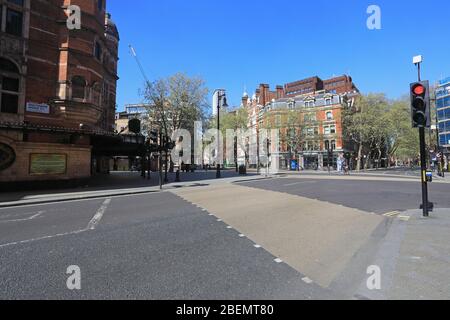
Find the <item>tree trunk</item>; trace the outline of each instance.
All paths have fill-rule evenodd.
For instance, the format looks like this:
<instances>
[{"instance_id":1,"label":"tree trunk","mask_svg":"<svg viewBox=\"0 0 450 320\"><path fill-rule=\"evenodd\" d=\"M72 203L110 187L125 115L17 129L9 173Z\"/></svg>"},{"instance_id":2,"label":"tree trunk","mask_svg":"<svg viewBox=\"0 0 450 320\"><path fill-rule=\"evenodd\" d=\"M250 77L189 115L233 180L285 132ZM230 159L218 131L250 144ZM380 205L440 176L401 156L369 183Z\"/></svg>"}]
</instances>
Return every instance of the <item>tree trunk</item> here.
<instances>
[{"instance_id":1,"label":"tree trunk","mask_svg":"<svg viewBox=\"0 0 450 320\"><path fill-rule=\"evenodd\" d=\"M378 158L377 169L380 169L381 162L382 156L382 152L380 148L378 148Z\"/></svg>"},{"instance_id":2,"label":"tree trunk","mask_svg":"<svg viewBox=\"0 0 450 320\"><path fill-rule=\"evenodd\" d=\"M357 168L357 172L360 172L361 171L362 159L362 154L363 146L361 142L359 145L358 151Z\"/></svg>"}]
</instances>

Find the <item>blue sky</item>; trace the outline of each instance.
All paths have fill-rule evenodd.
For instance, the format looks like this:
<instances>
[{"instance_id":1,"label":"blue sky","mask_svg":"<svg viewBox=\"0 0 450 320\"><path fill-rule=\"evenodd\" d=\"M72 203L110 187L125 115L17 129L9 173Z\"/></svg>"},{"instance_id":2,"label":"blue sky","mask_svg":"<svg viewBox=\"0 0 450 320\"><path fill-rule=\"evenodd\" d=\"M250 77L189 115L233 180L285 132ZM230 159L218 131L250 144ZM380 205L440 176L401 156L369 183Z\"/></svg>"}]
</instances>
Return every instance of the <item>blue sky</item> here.
<instances>
[{"instance_id":1,"label":"blue sky","mask_svg":"<svg viewBox=\"0 0 450 320\"><path fill-rule=\"evenodd\" d=\"M419 1L415 0L343 0L339 1L323 0L308 1L296 0L131 0L108 0L107 7L121 34L119 70L118 103L120 111L126 103L137 103L143 101L138 90L145 85L137 66L128 49L129 43L134 46L150 80L166 77L177 72L184 72L191 76L201 76L209 89L223 88L227 90L230 105L239 105L245 85L251 94L261 82L274 86L316 75L324 79L335 75L350 74L363 93L383 92L393 99L408 92L409 84L416 79L416 72L411 58L417 54L424 54L423 77L433 82L450 74L450 2L446 0ZM379 5L382 15L382 30L371 30L365 26L369 15L365 12L370 4Z\"/></svg>"}]
</instances>

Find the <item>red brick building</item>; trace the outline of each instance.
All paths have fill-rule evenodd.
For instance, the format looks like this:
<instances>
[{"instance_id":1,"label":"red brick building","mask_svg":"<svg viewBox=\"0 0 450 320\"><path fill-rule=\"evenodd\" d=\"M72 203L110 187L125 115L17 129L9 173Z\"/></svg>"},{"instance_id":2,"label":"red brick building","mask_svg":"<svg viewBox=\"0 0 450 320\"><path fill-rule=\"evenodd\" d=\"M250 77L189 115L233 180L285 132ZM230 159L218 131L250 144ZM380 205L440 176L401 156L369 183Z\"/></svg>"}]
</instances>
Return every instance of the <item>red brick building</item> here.
<instances>
[{"instance_id":1,"label":"red brick building","mask_svg":"<svg viewBox=\"0 0 450 320\"><path fill-rule=\"evenodd\" d=\"M251 98L245 93L242 99L242 106L248 109L249 115L248 129L255 133L261 128L273 129L277 128L280 132L280 148L279 152L281 168L288 168L290 160L297 160L303 168L326 168L329 164L335 166L339 157L346 153L353 152L351 143L345 140L342 122L342 111L353 103L359 92L351 77L346 75L326 80L314 77L286 84L282 86L277 86L275 91L271 91L268 85L262 83ZM329 157L329 150L333 150L332 158Z\"/></svg>"},{"instance_id":2,"label":"red brick building","mask_svg":"<svg viewBox=\"0 0 450 320\"><path fill-rule=\"evenodd\" d=\"M114 137L114 131L119 35L115 25L107 13L105 0L0 0L0 159L0 182L11 181L66 180L87 178L94 172L108 171L109 159L96 152L94 146ZM71 4L81 8L81 29L70 30L67 26L68 9Z\"/></svg>"}]
</instances>

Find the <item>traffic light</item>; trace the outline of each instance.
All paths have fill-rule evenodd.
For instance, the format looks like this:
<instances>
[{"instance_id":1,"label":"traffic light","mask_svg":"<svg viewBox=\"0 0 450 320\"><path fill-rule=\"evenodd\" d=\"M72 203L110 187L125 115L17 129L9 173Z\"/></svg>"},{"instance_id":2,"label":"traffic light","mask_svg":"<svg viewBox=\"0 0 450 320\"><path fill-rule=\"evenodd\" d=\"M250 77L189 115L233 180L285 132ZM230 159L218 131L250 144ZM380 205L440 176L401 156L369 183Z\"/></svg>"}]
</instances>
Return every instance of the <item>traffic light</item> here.
<instances>
[{"instance_id":1,"label":"traffic light","mask_svg":"<svg viewBox=\"0 0 450 320\"><path fill-rule=\"evenodd\" d=\"M175 142L171 141L172 140L168 137L166 137L165 136L164 141L163 147L165 151L169 151L174 149L176 145Z\"/></svg>"},{"instance_id":2,"label":"traffic light","mask_svg":"<svg viewBox=\"0 0 450 320\"><path fill-rule=\"evenodd\" d=\"M152 153L153 152L157 152L159 151L158 140L158 131L156 130L152 130L151 132L150 130L149 136L146 143L147 145L148 151Z\"/></svg>"},{"instance_id":3,"label":"traffic light","mask_svg":"<svg viewBox=\"0 0 450 320\"><path fill-rule=\"evenodd\" d=\"M130 119L128 123L128 125L129 131L136 134L140 134L141 132L141 121L138 119Z\"/></svg>"},{"instance_id":4,"label":"traffic light","mask_svg":"<svg viewBox=\"0 0 450 320\"><path fill-rule=\"evenodd\" d=\"M414 128L431 128L431 111L430 98L429 81L420 81L422 82L411 83L411 104L412 122Z\"/></svg>"},{"instance_id":5,"label":"traffic light","mask_svg":"<svg viewBox=\"0 0 450 320\"><path fill-rule=\"evenodd\" d=\"M156 130L152 130L151 132L150 130L149 139L150 137L151 144L158 144L158 131Z\"/></svg>"}]
</instances>

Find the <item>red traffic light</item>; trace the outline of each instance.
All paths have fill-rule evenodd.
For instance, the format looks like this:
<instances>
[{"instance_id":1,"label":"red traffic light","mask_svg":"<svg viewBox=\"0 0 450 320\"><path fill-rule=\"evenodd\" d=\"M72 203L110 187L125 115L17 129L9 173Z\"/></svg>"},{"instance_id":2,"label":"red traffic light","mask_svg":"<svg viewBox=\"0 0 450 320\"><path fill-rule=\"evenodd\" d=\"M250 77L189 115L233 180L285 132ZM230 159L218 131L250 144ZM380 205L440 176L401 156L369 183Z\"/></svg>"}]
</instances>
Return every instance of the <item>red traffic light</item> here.
<instances>
[{"instance_id":1,"label":"red traffic light","mask_svg":"<svg viewBox=\"0 0 450 320\"><path fill-rule=\"evenodd\" d=\"M413 89L413 93L416 95L423 95L425 92L426 91L424 86L420 84L416 85Z\"/></svg>"}]
</instances>

